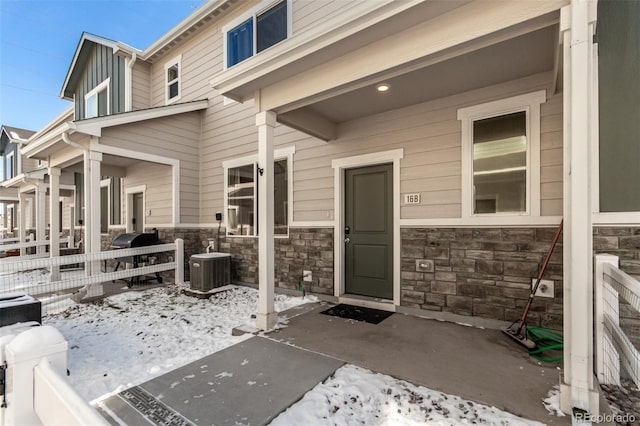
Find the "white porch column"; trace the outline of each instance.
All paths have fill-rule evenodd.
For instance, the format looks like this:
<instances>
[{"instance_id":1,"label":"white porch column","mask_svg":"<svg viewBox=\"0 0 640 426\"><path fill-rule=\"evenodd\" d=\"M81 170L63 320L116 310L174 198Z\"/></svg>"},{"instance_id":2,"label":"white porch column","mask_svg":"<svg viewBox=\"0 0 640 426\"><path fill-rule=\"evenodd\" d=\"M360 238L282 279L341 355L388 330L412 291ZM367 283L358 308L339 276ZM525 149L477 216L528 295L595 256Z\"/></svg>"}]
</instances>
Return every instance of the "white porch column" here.
<instances>
[{"instance_id":1,"label":"white porch column","mask_svg":"<svg viewBox=\"0 0 640 426\"><path fill-rule=\"evenodd\" d=\"M40 242L46 240L46 188L43 182L36 185L35 205L36 203L36 241ZM36 246L36 253L40 254L45 252L46 248L45 246Z\"/></svg>"},{"instance_id":2,"label":"white porch column","mask_svg":"<svg viewBox=\"0 0 640 426\"><path fill-rule=\"evenodd\" d=\"M100 185L101 179L101 169L102 153L91 151L88 153L89 171L89 182L88 186L85 178L85 184L89 191L89 198L85 200L85 220L86 222L85 235L90 236L87 244L88 252L93 253L101 252L100 226L101 214L100 216L101 206L101 189ZM91 274L94 275L100 270L99 262L93 262L91 269ZM85 196L88 194L85 191Z\"/></svg>"},{"instance_id":3,"label":"white porch column","mask_svg":"<svg viewBox=\"0 0 640 426\"><path fill-rule=\"evenodd\" d=\"M60 179L61 171L59 168L49 167L48 171L49 177L49 186L50 208L49 212L50 222L50 257L56 257L60 255L60 244L59 240L60 226L59 227L60 215L59 207ZM50 281L55 282L60 280L60 268L56 266L51 267L50 276Z\"/></svg>"},{"instance_id":4,"label":"white porch column","mask_svg":"<svg viewBox=\"0 0 640 426\"><path fill-rule=\"evenodd\" d=\"M258 128L258 171L257 175L258 193L258 222L259 244L259 296L256 323L257 327L262 330L269 330L274 328L277 322L277 315L274 308L274 204L273 200L274 188L274 129L276 122L276 115L271 111L263 111L256 114L256 124Z\"/></svg>"},{"instance_id":5,"label":"white porch column","mask_svg":"<svg viewBox=\"0 0 640 426\"><path fill-rule=\"evenodd\" d=\"M562 9L561 23L563 32L564 66L564 198L564 218L565 222L564 247L564 332L565 336L564 369L561 381L561 409L568 414L574 414L573 423L580 420L579 416L585 412L594 415L599 414L598 392L594 387L593 338L592 214L591 189L592 145L597 137L592 131L598 108L594 92L598 83L594 81L593 40L596 2L586 0L572 0L571 5Z\"/></svg>"},{"instance_id":6,"label":"white porch column","mask_svg":"<svg viewBox=\"0 0 640 426\"><path fill-rule=\"evenodd\" d=\"M26 227L26 211L27 207L26 198L26 194L22 193L19 193L19 202L18 206L19 212L18 231L19 243L25 243L27 230ZM22 248L21 247L20 252L21 256L26 254L26 249ZM16 213L14 208L13 214Z\"/></svg>"}]
</instances>

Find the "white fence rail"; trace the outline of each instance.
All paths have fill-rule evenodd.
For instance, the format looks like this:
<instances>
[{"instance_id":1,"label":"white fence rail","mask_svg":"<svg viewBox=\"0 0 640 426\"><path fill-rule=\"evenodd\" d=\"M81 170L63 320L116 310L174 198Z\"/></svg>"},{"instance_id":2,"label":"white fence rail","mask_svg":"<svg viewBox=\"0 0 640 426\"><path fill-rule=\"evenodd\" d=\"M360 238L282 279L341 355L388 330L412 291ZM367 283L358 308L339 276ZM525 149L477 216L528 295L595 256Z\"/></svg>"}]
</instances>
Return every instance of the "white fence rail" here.
<instances>
[{"instance_id":1,"label":"white fence rail","mask_svg":"<svg viewBox=\"0 0 640 426\"><path fill-rule=\"evenodd\" d=\"M0 279L8 281L0 286L0 294L6 293L23 292L40 299L43 304L48 304L58 302L68 297L76 291L86 291L90 297L100 295L100 291L92 287L105 282L132 278L166 271L175 270L175 283L184 283L184 244L182 239L177 239L174 243L134 248L64 256L23 260L23 256L0 262ZM102 261L115 260L137 256L145 256L166 252L174 252L174 256L167 256L168 261L110 272L101 272L100 267ZM59 271L61 266L84 264L86 274L77 274L73 276L67 276L59 273L50 275L54 278L41 283L36 280L23 280L16 278L12 284L11 277L17 277L27 272L40 270Z\"/></svg>"},{"instance_id":2,"label":"white fence rail","mask_svg":"<svg viewBox=\"0 0 640 426\"><path fill-rule=\"evenodd\" d=\"M618 257L606 254L596 255L595 269L596 311L596 331L597 357L596 368L600 383L620 385L621 366L630 375L636 386L640 386L640 352L631 342L619 325L619 303L621 298L628 303L636 312L640 312L640 282L618 268Z\"/></svg>"},{"instance_id":3,"label":"white fence rail","mask_svg":"<svg viewBox=\"0 0 640 426\"><path fill-rule=\"evenodd\" d=\"M20 238L3 238L1 239L0 240L0 246L7 244L18 242L20 241Z\"/></svg>"},{"instance_id":4,"label":"white fence rail","mask_svg":"<svg viewBox=\"0 0 640 426\"><path fill-rule=\"evenodd\" d=\"M60 332L51 326L27 326L20 328L10 326L0 328L0 360L6 361L6 379L2 397L3 403L0 409L0 426L21 425L63 425L67 426L80 425L109 425L107 421L100 416L98 412L79 396L66 379L68 344Z\"/></svg>"},{"instance_id":5,"label":"white fence rail","mask_svg":"<svg viewBox=\"0 0 640 426\"><path fill-rule=\"evenodd\" d=\"M32 240L28 240L23 243L19 243L3 244L0 245L0 251L7 251L11 250L28 248L32 247L49 246L50 242L49 240L42 240L38 241ZM71 236L60 239L60 243L64 244L68 247L73 247L73 237Z\"/></svg>"},{"instance_id":6,"label":"white fence rail","mask_svg":"<svg viewBox=\"0 0 640 426\"><path fill-rule=\"evenodd\" d=\"M4 248L7 244L11 244L20 242L21 237L11 237L9 238L0 238L0 249L4 250ZM29 233L31 234L26 235L25 240L27 242L33 241L35 239L35 235L33 233Z\"/></svg>"},{"instance_id":7,"label":"white fence rail","mask_svg":"<svg viewBox=\"0 0 640 426\"><path fill-rule=\"evenodd\" d=\"M51 364L48 358L43 358L34 369L34 410L44 426L50 426L64 425L68 426L99 425L108 425L109 423L102 417L88 404L82 399L68 382L65 377L59 374Z\"/></svg>"}]
</instances>

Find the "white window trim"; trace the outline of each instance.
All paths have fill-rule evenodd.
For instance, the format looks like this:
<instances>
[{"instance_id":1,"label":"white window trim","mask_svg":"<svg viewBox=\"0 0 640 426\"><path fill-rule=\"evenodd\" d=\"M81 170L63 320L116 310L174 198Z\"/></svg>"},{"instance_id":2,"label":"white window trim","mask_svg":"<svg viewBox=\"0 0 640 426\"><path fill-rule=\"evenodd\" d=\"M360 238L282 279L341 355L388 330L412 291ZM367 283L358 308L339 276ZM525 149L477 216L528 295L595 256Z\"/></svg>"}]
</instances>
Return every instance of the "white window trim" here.
<instances>
[{"instance_id":1,"label":"white window trim","mask_svg":"<svg viewBox=\"0 0 640 426\"><path fill-rule=\"evenodd\" d=\"M7 153L5 157L5 163L3 166L4 168L9 169L7 166L7 160L11 159L11 170L7 170L5 171L5 175L7 176L6 180L8 180L12 179L18 175L19 174L15 162L16 158L15 153L15 151L10 151L12 152ZM8 171L9 173L6 172Z\"/></svg>"},{"instance_id":2,"label":"white window trim","mask_svg":"<svg viewBox=\"0 0 640 426\"><path fill-rule=\"evenodd\" d=\"M531 217L540 217L540 105L546 102L546 90L541 90L530 93L481 104L458 109L457 118L461 121L462 163L462 182L461 199L462 218L482 222L486 217L489 222L496 217L520 216ZM527 168L526 181L526 212L484 214L473 214L473 121L512 113L526 111L527 152L526 157Z\"/></svg>"},{"instance_id":3,"label":"white window trim","mask_svg":"<svg viewBox=\"0 0 640 426\"><path fill-rule=\"evenodd\" d=\"M176 57L165 63L164 67L163 82L165 89L165 104L171 104L177 101L181 98L182 94L182 74L183 72L181 63L182 59L182 53ZM167 70L175 65L178 65L178 78L167 82ZM169 98L169 86L175 82L179 83L178 84L178 95L172 98Z\"/></svg>"},{"instance_id":4,"label":"white window trim","mask_svg":"<svg viewBox=\"0 0 640 426\"><path fill-rule=\"evenodd\" d=\"M109 179L105 179L101 180L100 185L101 189L105 187L107 188L107 231L111 226L111 206L112 202L111 193L111 178L107 178ZM102 204L100 208L103 208Z\"/></svg>"},{"instance_id":5,"label":"white window trim","mask_svg":"<svg viewBox=\"0 0 640 426\"><path fill-rule=\"evenodd\" d=\"M252 58L256 55L257 44L256 27L256 16L269 9L282 1L282 0L264 0L241 15L223 26L221 30L223 35L223 66L225 70L229 68L227 62L227 36L228 32L236 27L250 18L253 18L253 51ZM293 27L292 23L293 19L292 14L292 8L293 0L285 0L287 3L287 40L293 35Z\"/></svg>"},{"instance_id":6,"label":"white window trim","mask_svg":"<svg viewBox=\"0 0 640 426\"><path fill-rule=\"evenodd\" d=\"M107 115L111 114L110 107L110 92L109 88L110 84L110 76L101 83L86 94L84 98L85 100L85 104L84 117L85 119L90 118L96 118L94 117L87 117L87 110L88 100L94 95L100 92L106 88L107 98ZM96 109L96 115L98 112ZM98 117L98 115L95 116Z\"/></svg>"},{"instance_id":7,"label":"white window trim","mask_svg":"<svg viewBox=\"0 0 640 426\"><path fill-rule=\"evenodd\" d=\"M276 238L289 238L289 230L292 226L293 212L293 156L295 153L295 146L288 147L274 150L274 162L283 159L287 159L287 190L288 194L287 211L287 234L279 234L273 236ZM257 164L258 160L257 154L253 155L226 160L222 162L223 170L224 199L223 214L224 224L226 231L226 236L234 238L258 238L258 235L232 235L228 234L228 195L228 169L253 164ZM257 196L256 203L254 207L255 211L255 220L257 223Z\"/></svg>"}]
</instances>

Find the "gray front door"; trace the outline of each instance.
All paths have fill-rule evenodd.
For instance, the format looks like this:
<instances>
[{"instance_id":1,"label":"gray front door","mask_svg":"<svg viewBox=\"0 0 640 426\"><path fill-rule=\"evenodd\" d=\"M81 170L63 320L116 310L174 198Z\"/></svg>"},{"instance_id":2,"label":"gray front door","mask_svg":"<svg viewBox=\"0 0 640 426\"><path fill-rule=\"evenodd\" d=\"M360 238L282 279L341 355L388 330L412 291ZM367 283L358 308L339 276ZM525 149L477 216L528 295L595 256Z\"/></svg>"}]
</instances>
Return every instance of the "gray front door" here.
<instances>
[{"instance_id":1,"label":"gray front door","mask_svg":"<svg viewBox=\"0 0 640 426\"><path fill-rule=\"evenodd\" d=\"M132 220L133 228L133 232L138 233L143 233L143 222L144 218L143 213L144 215L143 206L143 193L134 193L133 196L133 216Z\"/></svg>"},{"instance_id":2,"label":"gray front door","mask_svg":"<svg viewBox=\"0 0 640 426\"><path fill-rule=\"evenodd\" d=\"M386 164L345 170L345 289L346 293L386 299L393 299L393 164Z\"/></svg>"}]
</instances>

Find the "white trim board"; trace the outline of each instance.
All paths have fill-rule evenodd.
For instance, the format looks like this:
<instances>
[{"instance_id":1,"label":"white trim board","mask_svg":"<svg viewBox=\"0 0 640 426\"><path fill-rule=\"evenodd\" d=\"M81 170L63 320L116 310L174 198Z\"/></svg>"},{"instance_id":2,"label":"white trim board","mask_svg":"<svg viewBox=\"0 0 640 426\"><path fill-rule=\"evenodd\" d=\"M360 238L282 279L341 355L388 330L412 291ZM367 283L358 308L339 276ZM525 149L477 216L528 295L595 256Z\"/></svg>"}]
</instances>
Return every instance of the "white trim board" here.
<instances>
[{"instance_id":1,"label":"white trim board","mask_svg":"<svg viewBox=\"0 0 640 426\"><path fill-rule=\"evenodd\" d=\"M400 278L401 256L400 221L400 161L404 155L404 149L397 149L386 151L348 157L333 160L332 165L334 172L334 227L341 232L334 232L334 296L341 297L345 294L344 269L344 173L346 169L392 162L393 166L393 240L393 301L394 305L400 305Z\"/></svg>"},{"instance_id":2,"label":"white trim board","mask_svg":"<svg viewBox=\"0 0 640 426\"><path fill-rule=\"evenodd\" d=\"M528 227L551 226L557 226L562 218L561 216L540 216L536 217L524 216L494 216L483 218L455 218L433 219L401 219L399 224L403 227L498 227Z\"/></svg>"},{"instance_id":3,"label":"white trim board","mask_svg":"<svg viewBox=\"0 0 640 426\"><path fill-rule=\"evenodd\" d=\"M91 145L91 150L105 154L110 154L127 158L167 165L172 166L172 224L179 223L180 219L180 160L136 151L96 143Z\"/></svg>"},{"instance_id":4,"label":"white trim board","mask_svg":"<svg viewBox=\"0 0 640 426\"><path fill-rule=\"evenodd\" d=\"M601 212L592 214L592 222L593 226L623 226L640 227L640 212Z\"/></svg>"},{"instance_id":5,"label":"white trim board","mask_svg":"<svg viewBox=\"0 0 640 426\"><path fill-rule=\"evenodd\" d=\"M533 218L540 216L540 121L540 105L546 102L546 89L538 91L471 106L458 109L457 118L461 122L462 172L462 186L461 190L462 204L462 217L491 222L491 218L502 214L474 214L473 209L474 202L473 191L474 186L473 165L473 125L474 121L517 112L526 112L526 133L527 137L526 154L527 171L526 176L526 211L517 214Z\"/></svg>"},{"instance_id":6,"label":"white trim board","mask_svg":"<svg viewBox=\"0 0 640 426\"><path fill-rule=\"evenodd\" d=\"M287 190L288 194L287 213L287 228L291 227L294 209L293 206L293 186L294 178L293 173L294 155L296 150L294 145L282 148L274 149L274 162L283 159L287 159ZM258 154L254 154L226 160L222 162L223 172L223 219L225 224L228 223L228 170L231 168L239 167L258 163ZM243 235L229 235L225 226L225 235L231 237L240 237ZM283 237L283 235L276 235L276 237ZM288 237L288 231L286 236Z\"/></svg>"},{"instance_id":7,"label":"white trim board","mask_svg":"<svg viewBox=\"0 0 640 426\"><path fill-rule=\"evenodd\" d=\"M133 214L133 198L134 194L142 193L143 201L143 221L142 228L144 231L146 224L147 226L144 211L146 208L146 185L137 185L139 186L126 187L124 192L125 192L126 205L125 208L125 228L127 233L133 232L133 224L131 221Z\"/></svg>"}]
</instances>

